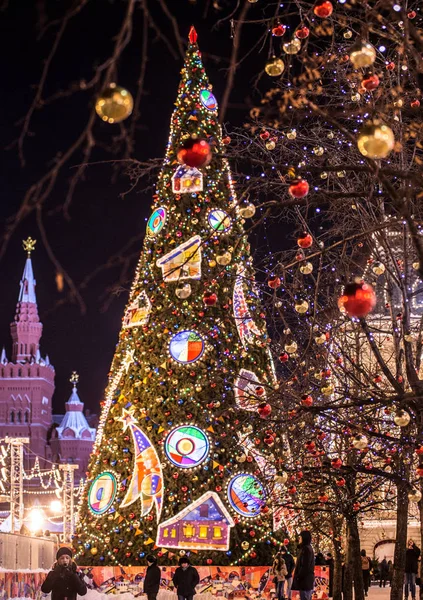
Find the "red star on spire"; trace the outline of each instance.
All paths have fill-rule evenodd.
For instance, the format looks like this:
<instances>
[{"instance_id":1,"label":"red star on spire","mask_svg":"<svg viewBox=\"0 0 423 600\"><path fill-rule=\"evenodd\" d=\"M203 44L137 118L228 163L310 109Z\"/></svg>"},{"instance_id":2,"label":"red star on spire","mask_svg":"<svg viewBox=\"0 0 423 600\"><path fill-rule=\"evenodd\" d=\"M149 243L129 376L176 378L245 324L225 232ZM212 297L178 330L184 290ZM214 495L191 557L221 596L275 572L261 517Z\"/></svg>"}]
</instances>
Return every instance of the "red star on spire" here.
<instances>
[{"instance_id":1,"label":"red star on spire","mask_svg":"<svg viewBox=\"0 0 423 600\"><path fill-rule=\"evenodd\" d=\"M195 44L197 41L197 34L196 30L194 26L191 26L189 33L189 40L191 44Z\"/></svg>"}]
</instances>

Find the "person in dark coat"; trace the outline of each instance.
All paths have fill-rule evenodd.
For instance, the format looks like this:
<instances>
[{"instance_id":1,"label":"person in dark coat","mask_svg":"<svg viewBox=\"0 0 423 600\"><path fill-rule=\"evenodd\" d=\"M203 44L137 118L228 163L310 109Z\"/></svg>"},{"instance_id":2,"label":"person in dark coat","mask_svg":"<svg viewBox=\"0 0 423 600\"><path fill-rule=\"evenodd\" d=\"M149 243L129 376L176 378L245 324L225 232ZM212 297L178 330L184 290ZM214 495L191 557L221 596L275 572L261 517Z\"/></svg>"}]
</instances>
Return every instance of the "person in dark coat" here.
<instances>
[{"instance_id":1,"label":"person in dark coat","mask_svg":"<svg viewBox=\"0 0 423 600\"><path fill-rule=\"evenodd\" d=\"M51 593L51 600L76 600L77 595L84 596L87 592L87 587L81 577L77 572L77 565L72 559L72 549L65 547L60 547L56 555L56 562L43 583L41 587L41 591L46 594Z\"/></svg>"},{"instance_id":2,"label":"person in dark coat","mask_svg":"<svg viewBox=\"0 0 423 600\"><path fill-rule=\"evenodd\" d=\"M300 600L311 600L314 586L314 571L315 561L314 552L311 545L311 534L307 529L301 532L299 539L299 553L297 559L292 587L292 590L298 590L300 593Z\"/></svg>"},{"instance_id":3,"label":"person in dark coat","mask_svg":"<svg viewBox=\"0 0 423 600\"><path fill-rule=\"evenodd\" d=\"M326 566L326 562L324 556L322 552L318 552L318 553L315 558L315 565L318 566Z\"/></svg>"},{"instance_id":4,"label":"person in dark coat","mask_svg":"<svg viewBox=\"0 0 423 600\"><path fill-rule=\"evenodd\" d=\"M409 540L408 547L406 551L405 572L405 600L407 600L409 592L410 590L411 594L412 600L416 600L416 580L418 569L418 561L420 554L420 550L413 541L414 540Z\"/></svg>"},{"instance_id":5,"label":"person in dark coat","mask_svg":"<svg viewBox=\"0 0 423 600\"><path fill-rule=\"evenodd\" d=\"M370 559L366 554L366 550L362 549L360 554L361 558L363 581L365 596L368 596L368 591L371 584L371 578L370 574L371 568L371 563Z\"/></svg>"},{"instance_id":6,"label":"person in dark coat","mask_svg":"<svg viewBox=\"0 0 423 600\"><path fill-rule=\"evenodd\" d=\"M158 592L160 587L161 577L161 571L157 564L157 560L155 556L151 554L146 557L148 565L144 581L143 591L147 596L148 600L156 600Z\"/></svg>"},{"instance_id":7,"label":"person in dark coat","mask_svg":"<svg viewBox=\"0 0 423 600\"><path fill-rule=\"evenodd\" d=\"M389 574L389 570L388 563L385 556L383 560L381 562L379 567L380 577L380 582L379 587L382 587L382 583L384 588L388 579Z\"/></svg>"},{"instance_id":8,"label":"person in dark coat","mask_svg":"<svg viewBox=\"0 0 423 600\"><path fill-rule=\"evenodd\" d=\"M327 551L326 556L326 564L329 568L329 597L332 598L333 596L333 588L334 566L334 560L331 553Z\"/></svg>"},{"instance_id":9,"label":"person in dark coat","mask_svg":"<svg viewBox=\"0 0 423 600\"><path fill-rule=\"evenodd\" d=\"M286 582L286 588L287 600L291 600L292 578L293 573L295 565L295 562L293 556L285 546L282 546L281 551L282 558L284 559L287 570L287 574L285 578Z\"/></svg>"},{"instance_id":10,"label":"person in dark coat","mask_svg":"<svg viewBox=\"0 0 423 600\"><path fill-rule=\"evenodd\" d=\"M178 600L193 600L193 596L195 595L195 588L199 582L199 576L198 572L190 563L188 558L185 556L179 560L179 566L176 570L172 580L177 590Z\"/></svg>"}]
</instances>

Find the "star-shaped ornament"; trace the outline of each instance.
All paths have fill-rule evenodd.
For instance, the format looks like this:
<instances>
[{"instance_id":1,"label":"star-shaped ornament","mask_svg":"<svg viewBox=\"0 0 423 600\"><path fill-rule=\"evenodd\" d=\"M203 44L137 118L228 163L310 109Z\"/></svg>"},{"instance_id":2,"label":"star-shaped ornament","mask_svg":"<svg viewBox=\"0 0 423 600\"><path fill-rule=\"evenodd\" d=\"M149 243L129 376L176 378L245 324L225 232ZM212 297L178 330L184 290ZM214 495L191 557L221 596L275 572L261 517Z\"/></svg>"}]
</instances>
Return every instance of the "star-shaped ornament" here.
<instances>
[{"instance_id":1,"label":"star-shaped ornament","mask_svg":"<svg viewBox=\"0 0 423 600\"><path fill-rule=\"evenodd\" d=\"M133 411L132 409L128 410L124 408L122 410L122 416L117 419L117 421L121 422L123 425L123 431L125 432L128 426L138 423L135 417L134 416Z\"/></svg>"}]
</instances>

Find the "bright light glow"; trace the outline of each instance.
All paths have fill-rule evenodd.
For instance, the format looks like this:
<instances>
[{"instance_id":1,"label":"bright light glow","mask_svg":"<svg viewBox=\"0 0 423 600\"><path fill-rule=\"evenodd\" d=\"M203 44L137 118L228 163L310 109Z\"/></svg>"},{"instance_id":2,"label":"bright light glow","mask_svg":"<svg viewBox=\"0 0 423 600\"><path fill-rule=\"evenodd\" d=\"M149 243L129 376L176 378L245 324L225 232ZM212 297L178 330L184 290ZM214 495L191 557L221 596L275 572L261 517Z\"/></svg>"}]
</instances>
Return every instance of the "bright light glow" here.
<instances>
[{"instance_id":1,"label":"bright light glow","mask_svg":"<svg viewBox=\"0 0 423 600\"><path fill-rule=\"evenodd\" d=\"M62 504L60 500L53 500L50 505L50 507L51 511L58 514L58 513L62 512Z\"/></svg>"},{"instance_id":2,"label":"bright light glow","mask_svg":"<svg viewBox=\"0 0 423 600\"><path fill-rule=\"evenodd\" d=\"M30 518L30 522L29 527L32 532L35 532L43 529L44 521L44 516L43 511L37 508L33 508L30 513L29 518Z\"/></svg>"}]
</instances>

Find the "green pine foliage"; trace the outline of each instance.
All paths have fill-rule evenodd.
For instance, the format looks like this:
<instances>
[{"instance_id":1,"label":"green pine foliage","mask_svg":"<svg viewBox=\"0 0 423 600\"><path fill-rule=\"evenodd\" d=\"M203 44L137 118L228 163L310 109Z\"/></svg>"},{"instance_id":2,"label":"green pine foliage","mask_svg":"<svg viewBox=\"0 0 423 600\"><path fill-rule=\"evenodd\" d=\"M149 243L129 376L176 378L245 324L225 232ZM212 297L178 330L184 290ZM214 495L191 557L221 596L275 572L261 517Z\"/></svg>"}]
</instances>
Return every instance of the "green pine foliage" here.
<instances>
[{"instance_id":1,"label":"green pine foliage","mask_svg":"<svg viewBox=\"0 0 423 600\"><path fill-rule=\"evenodd\" d=\"M190 41L175 108L171 121L171 133L152 208L161 211L148 221L146 236L112 366L97 438L89 468L88 480L80 506L75 543L80 565L135 565L145 563L144 555L152 551L163 553L162 563L174 564L185 551L194 564L271 564L274 547L269 491L271 469L263 473L253 456L240 445L238 434L248 435L253 447L265 458L270 459L268 422L257 418L260 431L253 430L251 418L274 384L265 320L254 285L252 263L239 206L235 194L228 165L224 157L224 146L211 91L196 42ZM177 548L156 543L158 525L176 515L208 491L215 492L234 521L228 550ZM194 136L207 140L212 150L212 162L199 170L203 180L203 191L172 191L172 177L179 168L177 153L185 139ZM208 439L210 447L204 460L196 468L181 468L172 463L165 451L167 435L181 425L195 425ZM228 497L228 483L239 473L255 474L266 491L257 515L246 519L231 507ZM133 429L138 427L152 444L148 458L157 472L151 488L160 489L158 469L162 468L163 486L161 500L145 495L132 494L132 503L126 504L124 498L141 484L142 475L137 469ZM186 330L194 332L192 351L194 357L203 342L204 351L198 360L185 364L172 357L169 346L175 335ZM255 373L258 383L249 397L249 411L237 406L234 390L241 368ZM172 265L166 280L157 261L196 236L200 237L200 246L186 252L182 266ZM236 282L243 290L251 319L244 315L238 326L252 326L243 345L234 315L233 293ZM216 305L206 307L203 296L216 293ZM110 473L106 487L99 486L96 479L104 473ZM226 211L214 220L209 219L212 210ZM202 103L202 98L209 101L209 109ZM94 511L96 497L101 501Z\"/></svg>"}]
</instances>

